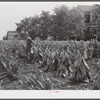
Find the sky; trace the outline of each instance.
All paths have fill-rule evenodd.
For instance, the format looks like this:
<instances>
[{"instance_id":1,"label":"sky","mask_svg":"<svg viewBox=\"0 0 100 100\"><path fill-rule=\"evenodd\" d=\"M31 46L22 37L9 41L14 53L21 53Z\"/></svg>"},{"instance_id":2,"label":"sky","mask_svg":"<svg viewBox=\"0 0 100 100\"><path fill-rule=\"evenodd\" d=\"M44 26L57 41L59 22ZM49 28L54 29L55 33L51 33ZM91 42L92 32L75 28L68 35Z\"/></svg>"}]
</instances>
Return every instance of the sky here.
<instances>
[{"instance_id":1,"label":"sky","mask_svg":"<svg viewBox=\"0 0 100 100\"><path fill-rule=\"evenodd\" d=\"M57 6L65 4L63 5L65 5L69 7L69 8L74 7L76 7L78 5L89 5L100 4L100 2L0 2L0 41L7 33L7 31L15 31L16 29L16 24L14 24L20 22L20 20L25 19L23 18L28 17L36 15L40 15L42 10L46 11L50 11L52 13L54 8Z\"/></svg>"}]
</instances>

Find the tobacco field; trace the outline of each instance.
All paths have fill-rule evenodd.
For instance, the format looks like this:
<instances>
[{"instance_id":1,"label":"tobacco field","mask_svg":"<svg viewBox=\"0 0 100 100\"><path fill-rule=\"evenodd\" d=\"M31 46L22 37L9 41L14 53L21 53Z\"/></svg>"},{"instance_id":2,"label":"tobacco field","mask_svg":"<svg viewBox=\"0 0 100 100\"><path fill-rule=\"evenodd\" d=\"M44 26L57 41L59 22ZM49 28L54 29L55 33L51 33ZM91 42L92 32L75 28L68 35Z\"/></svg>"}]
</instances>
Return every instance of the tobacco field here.
<instances>
[{"instance_id":1,"label":"tobacco field","mask_svg":"<svg viewBox=\"0 0 100 100\"><path fill-rule=\"evenodd\" d=\"M28 61L28 57L26 53L27 47L26 48L26 43L25 41L13 40L6 40L4 41L0 41L0 89L3 90L99 90L100 88L100 43L96 41L86 41L88 42L80 41L38 41L34 40L33 42L32 53L30 56L31 61Z\"/></svg>"}]
</instances>

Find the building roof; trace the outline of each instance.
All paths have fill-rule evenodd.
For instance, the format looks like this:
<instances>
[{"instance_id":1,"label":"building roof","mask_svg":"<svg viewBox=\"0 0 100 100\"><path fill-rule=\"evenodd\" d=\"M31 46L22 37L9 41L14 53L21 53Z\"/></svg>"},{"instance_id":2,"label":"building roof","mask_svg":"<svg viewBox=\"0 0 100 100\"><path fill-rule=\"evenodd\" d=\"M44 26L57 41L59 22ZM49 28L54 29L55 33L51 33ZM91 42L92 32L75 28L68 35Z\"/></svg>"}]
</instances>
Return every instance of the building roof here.
<instances>
[{"instance_id":1,"label":"building roof","mask_svg":"<svg viewBox=\"0 0 100 100\"><path fill-rule=\"evenodd\" d=\"M15 31L9 31L8 30L7 35L16 35L19 34Z\"/></svg>"},{"instance_id":2,"label":"building roof","mask_svg":"<svg viewBox=\"0 0 100 100\"><path fill-rule=\"evenodd\" d=\"M77 6L78 9L84 12L89 12L95 7L93 6L81 5Z\"/></svg>"}]
</instances>

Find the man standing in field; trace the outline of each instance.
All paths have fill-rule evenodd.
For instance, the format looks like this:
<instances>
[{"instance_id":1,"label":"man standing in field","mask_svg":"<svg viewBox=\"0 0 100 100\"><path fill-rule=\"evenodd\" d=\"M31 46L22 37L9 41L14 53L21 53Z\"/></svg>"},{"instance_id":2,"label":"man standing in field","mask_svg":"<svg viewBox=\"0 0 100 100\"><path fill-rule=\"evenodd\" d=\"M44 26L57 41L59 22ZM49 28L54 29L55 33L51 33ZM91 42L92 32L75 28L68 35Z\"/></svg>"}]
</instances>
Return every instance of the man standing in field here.
<instances>
[{"instance_id":1,"label":"man standing in field","mask_svg":"<svg viewBox=\"0 0 100 100\"><path fill-rule=\"evenodd\" d=\"M30 36L28 36L27 39L27 43L26 48L27 46L26 52L28 59L29 62L30 60L31 51L32 45L32 40Z\"/></svg>"}]
</instances>

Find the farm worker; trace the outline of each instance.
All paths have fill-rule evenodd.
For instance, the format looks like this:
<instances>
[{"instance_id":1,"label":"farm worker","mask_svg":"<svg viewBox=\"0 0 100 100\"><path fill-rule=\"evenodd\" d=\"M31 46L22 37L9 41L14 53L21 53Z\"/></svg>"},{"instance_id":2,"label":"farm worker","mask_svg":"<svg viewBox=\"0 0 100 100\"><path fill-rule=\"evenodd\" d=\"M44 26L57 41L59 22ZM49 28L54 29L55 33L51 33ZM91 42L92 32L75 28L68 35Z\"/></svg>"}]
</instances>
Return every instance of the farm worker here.
<instances>
[{"instance_id":1,"label":"farm worker","mask_svg":"<svg viewBox=\"0 0 100 100\"><path fill-rule=\"evenodd\" d=\"M32 40L29 35L27 38L27 51L26 51L28 58L29 61L30 59L31 52L32 44Z\"/></svg>"}]
</instances>

